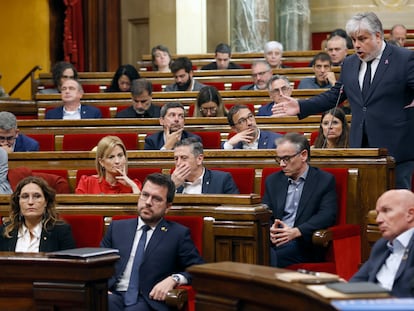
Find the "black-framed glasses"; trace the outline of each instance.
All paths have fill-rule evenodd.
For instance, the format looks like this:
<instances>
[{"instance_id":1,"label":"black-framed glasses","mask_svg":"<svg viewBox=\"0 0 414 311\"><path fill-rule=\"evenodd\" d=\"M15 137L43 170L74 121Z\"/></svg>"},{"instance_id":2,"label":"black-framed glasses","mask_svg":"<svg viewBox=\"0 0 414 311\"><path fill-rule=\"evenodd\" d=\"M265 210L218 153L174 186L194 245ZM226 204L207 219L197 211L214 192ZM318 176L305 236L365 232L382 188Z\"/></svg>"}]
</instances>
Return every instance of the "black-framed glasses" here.
<instances>
[{"instance_id":1,"label":"black-framed glasses","mask_svg":"<svg viewBox=\"0 0 414 311\"><path fill-rule=\"evenodd\" d=\"M16 138L15 134L14 136L0 136L0 142L5 142L5 141L9 142L13 142Z\"/></svg>"},{"instance_id":2,"label":"black-framed glasses","mask_svg":"<svg viewBox=\"0 0 414 311\"><path fill-rule=\"evenodd\" d=\"M200 109L200 113L201 112L205 114L207 114L209 112L213 114L217 112L217 107L201 107Z\"/></svg>"},{"instance_id":3,"label":"black-framed glasses","mask_svg":"<svg viewBox=\"0 0 414 311\"><path fill-rule=\"evenodd\" d=\"M304 150L301 150L296 153L292 155L282 156L284 157L275 156L275 160L278 165L280 165L281 161L282 161L286 164L288 164L291 160L293 158L299 155Z\"/></svg>"},{"instance_id":4,"label":"black-framed glasses","mask_svg":"<svg viewBox=\"0 0 414 311\"><path fill-rule=\"evenodd\" d=\"M254 116L251 112L250 114L248 114L246 118L240 118L236 123L236 124L241 125L246 124L248 120L251 121L253 120Z\"/></svg>"}]
</instances>

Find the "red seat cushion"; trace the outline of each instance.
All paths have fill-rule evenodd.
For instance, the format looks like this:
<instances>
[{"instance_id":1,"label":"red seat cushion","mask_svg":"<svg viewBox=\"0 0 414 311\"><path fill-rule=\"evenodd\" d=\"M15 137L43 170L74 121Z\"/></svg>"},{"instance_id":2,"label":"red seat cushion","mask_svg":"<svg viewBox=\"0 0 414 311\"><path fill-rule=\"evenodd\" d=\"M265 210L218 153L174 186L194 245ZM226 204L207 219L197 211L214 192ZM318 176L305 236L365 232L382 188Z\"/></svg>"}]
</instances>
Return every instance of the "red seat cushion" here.
<instances>
[{"instance_id":1,"label":"red seat cushion","mask_svg":"<svg viewBox=\"0 0 414 311\"><path fill-rule=\"evenodd\" d=\"M218 170L226 172L229 172L232 176L239 190L240 194L249 194L254 193L255 170L254 168L211 168L214 170Z\"/></svg>"},{"instance_id":2,"label":"red seat cushion","mask_svg":"<svg viewBox=\"0 0 414 311\"><path fill-rule=\"evenodd\" d=\"M70 214L61 214L60 218L64 220L71 225L72 233L76 243L76 247L99 247L103 236L104 230L104 220L102 215L92 215L84 214L80 215Z\"/></svg>"},{"instance_id":3,"label":"red seat cushion","mask_svg":"<svg viewBox=\"0 0 414 311\"><path fill-rule=\"evenodd\" d=\"M32 138L36 140L39 144L39 151L55 151L55 138L54 134L26 134L27 136Z\"/></svg>"}]
</instances>

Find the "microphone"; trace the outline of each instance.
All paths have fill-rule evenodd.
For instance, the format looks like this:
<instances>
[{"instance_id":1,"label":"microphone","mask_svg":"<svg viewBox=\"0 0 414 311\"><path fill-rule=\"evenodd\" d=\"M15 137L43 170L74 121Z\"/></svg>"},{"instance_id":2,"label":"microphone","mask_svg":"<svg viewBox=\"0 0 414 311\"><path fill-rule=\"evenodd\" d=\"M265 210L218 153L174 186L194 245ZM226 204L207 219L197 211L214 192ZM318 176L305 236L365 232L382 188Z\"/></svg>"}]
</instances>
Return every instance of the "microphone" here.
<instances>
[{"instance_id":1,"label":"microphone","mask_svg":"<svg viewBox=\"0 0 414 311\"><path fill-rule=\"evenodd\" d=\"M342 96L344 86L342 83L341 85L337 99L332 113L332 117L328 125L328 130L327 135L325 135L324 141L322 147L323 148L325 148L327 143L327 141L329 134L330 129L332 125L333 120L335 116L336 111L340 101L341 96Z\"/></svg>"}]
</instances>

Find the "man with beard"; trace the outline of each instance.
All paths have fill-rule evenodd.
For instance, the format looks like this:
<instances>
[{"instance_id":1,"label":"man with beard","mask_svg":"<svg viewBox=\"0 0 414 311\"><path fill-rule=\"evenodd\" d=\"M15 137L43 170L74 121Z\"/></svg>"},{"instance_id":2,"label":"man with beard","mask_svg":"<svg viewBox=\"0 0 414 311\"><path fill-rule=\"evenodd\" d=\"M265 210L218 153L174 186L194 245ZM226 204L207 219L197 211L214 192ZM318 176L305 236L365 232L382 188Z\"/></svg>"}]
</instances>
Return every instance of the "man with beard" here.
<instances>
[{"instance_id":1,"label":"man with beard","mask_svg":"<svg viewBox=\"0 0 414 311\"><path fill-rule=\"evenodd\" d=\"M145 79L137 79L133 80L131 88L132 104L131 106L121 111L117 112L116 118L160 118L160 107L152 104L152 83Z\"/></svg>"},{"instance_id":2,"label":"man with beard","mask_svg":"<svg viewBox=\"0 0 414 311\"><path fill-rule=\"evenodd\" d=\"M184 107L181 103L175 102L170 102L172 103L167 103L161 108L159 121L161 126L163 127L163 130L146 137L145 140L144 150L172 150L177 142L183 139L190 137L195 137L201 142L201 138L197 135L188 132L184 130L185 118L185 111Z\"/></svg>"},{"instance_id":3,"label":"man with beard","mask_svg":"<svg viewBox=\"0 0 414 311\"><path fill-rule=\"evenodd\" d=\"M350 132L350 148L387 148L389 155L394 157L396 163L395 172L396 188L411 189L411 182L414 169L414 105L414 52L385 42L382 24L374 12L356 14L347 22L346 29L354 44L355 54L345 58L338 82L329 90L317 96L304 100L298 100L284 95L284 100L274 106L274 116L296 115L301 119L309 115L320 113L332 108L348 99L352 112L352 122Z\"/></svg>"},{"instance_id":4,"label":"man with beard","mask_svg":"<svg viewBox=\"0 0 414 311\"><path fill-rule=\"evenodd\" d=\"M265 182L265 192L262 202L267 205L272 212L273 223L270 229L270 265L282 268L294 264L306 262L319 262L324 255L312 243L312 235L315 230L326 228L335 224L337 211L337 197L335 187L335 177L331 174L309 165L310 157L310 146L306 136L296 133L289 133L276 140L277 147L275 160L282 170L269 175Z\"/></svg>"},{"instance_id":5,"label":"man with beard","mask_svg":"<svg viewBox=\"0 0 414 311\"><path fill-rule=\"evenodd\" d=\"M115 263L115 272L108 282L108 311L135 310L156 310L165 311L170 310L165 301L167 293L178 285L191 284L191 275L185 270L190 266L205 263L191 239L189 229L177 223L165 220L164 216L171 208L175 193L175 186L170 177L159 173L147 175L138 202L138 218L112 221L101 243L102 247L119 249L120 260Z\"/></svg>"},{"instance_id":6,"label":"man with beard","mask_svg":"<svg viewBox=\"0 0 414 311\"><path fill-rule=\"evenodd\" d=\"M198 91L206 85L200 83L193 79L192 63L190 59L186 57L180 57L173 62L171 66L171 71L173 74L176 83L167 86L164 90L170 92L173 91Z\"/></svg>"},{"instance_id":7,"label":"man with beard","mask_svg":"<svg viewBox=\"0 0 414 311\"><path fill-rule=\"evenodd\" d=\"M229 111L227 116L228 122L232 129L237 133L223 144L223 149L227 150L236 149L272 149L276 147L275 140L282 135L273 132L260 130L257 126L253 112L245 105L234 105Z\"/></svg>"}]
</instances>

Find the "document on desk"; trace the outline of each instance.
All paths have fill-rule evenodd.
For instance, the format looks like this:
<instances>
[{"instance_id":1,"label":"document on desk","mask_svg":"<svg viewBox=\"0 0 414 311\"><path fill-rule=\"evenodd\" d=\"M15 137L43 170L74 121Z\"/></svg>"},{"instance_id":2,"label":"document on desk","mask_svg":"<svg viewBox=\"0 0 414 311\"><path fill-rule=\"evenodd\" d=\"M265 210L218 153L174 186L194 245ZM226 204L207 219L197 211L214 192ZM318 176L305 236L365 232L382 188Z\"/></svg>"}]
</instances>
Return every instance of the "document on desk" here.
<instances>
[{"instance_id":1,"label":"document on desk","mask_svg":"<svg viewBox=\"0 0 414 311\"><path fill-rule=\"evenodd\" d=\"M120 250L116 249L109 248L91 247L85 247L81 248L70 249L58 251L47 253L51 257L55 257L76 258L86 258L105 255L112 254L118 254Z\"/></svg>"},{"instance_id":2,"label":"document on desk","mask_svg":"<svg viewBox=\"0 0 414 311\"><path fill-rule=\"evenodd\" d=\"M335 308L341 311L404 311L410 311L414 310L414 298L389 298L387 299L362 299L340 300L332 300L331 303Z\"/></svg>"},{"instance_id":3,"label":"document on desk","mask_svg":"<svg viewBox=\"0 0 414 311\"><path fill-rule=\"evenodd\" d=\"M322 284L332 282L339 282L339 276L334 274L323 272L313 272L309 271L305 272L299 272L293 271L291 272L285 272L275 273L276 278L283 281L288 282L297 282L309 284Z\"/></svg>"},{"instance_id":4,"label":"document on desk","mask_svg":"<svg viewBox=\"0 0 414 311\"><path fill-rule=\"evenodd\" d=\"M329 287L333 284L338 284L336 283L331 283L324 285L308 285L307 288L315 292L319 295L325 298L332 299L343 299L366 298L387 298L391 296L388 291L383 289L376 291L371 290L371 291L360 292L356 291L345 293L346 292L336 290ZM347 284L351 286L355 283L340 283L343 284Z\"/></svg>"}]
</instances>

